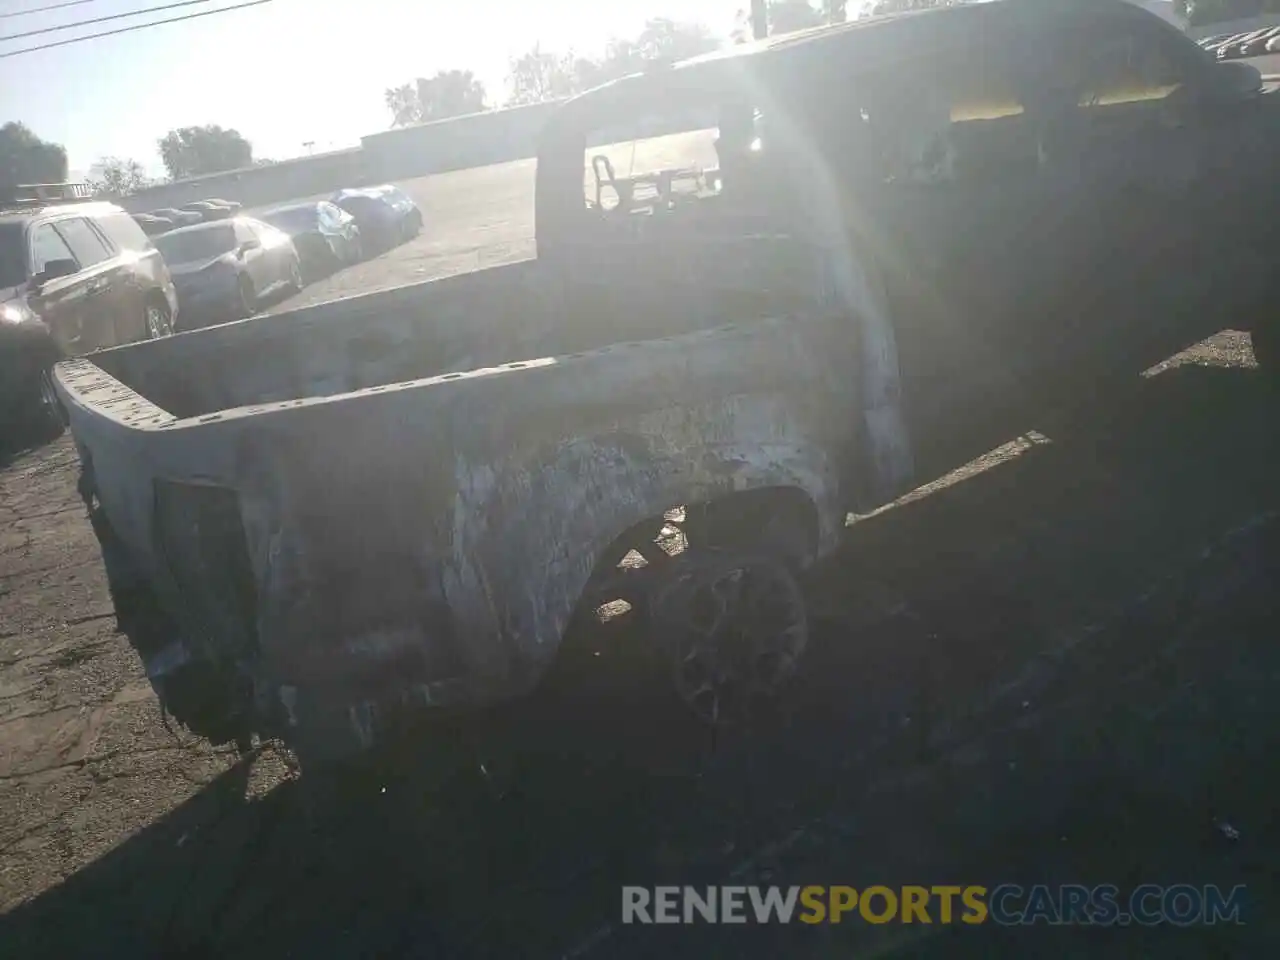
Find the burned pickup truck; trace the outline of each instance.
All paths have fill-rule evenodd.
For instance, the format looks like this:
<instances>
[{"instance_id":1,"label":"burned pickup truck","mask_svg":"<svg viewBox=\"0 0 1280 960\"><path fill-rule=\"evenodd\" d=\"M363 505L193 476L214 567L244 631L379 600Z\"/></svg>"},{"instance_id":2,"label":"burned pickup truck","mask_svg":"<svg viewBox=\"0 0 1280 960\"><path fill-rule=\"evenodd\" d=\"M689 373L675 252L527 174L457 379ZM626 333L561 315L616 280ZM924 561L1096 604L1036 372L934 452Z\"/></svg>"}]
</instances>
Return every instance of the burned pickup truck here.
<instances>
[{"instance_id":1,"label":"burned pickup truck","mask_svg":"<svg viewBox=\"0 0 1280 960\"><path fill-rule=\"evenodd\" d=\"M113 583L145 585L157 597L167 628L138 645L162 702L189 724L213 712L226 730L281 735L312 757L368 746L404 709L480 706L528 692L549 669L576 614L620 598L650 618L654 656L667 658L676 689L699 717L721 724L786 681L806 647L808 620L796 573L836 547L850 512L865 512L1035 426L1045 410L1102 392L1223 327L1253 323L1274 291L1275 213L1250 214L1275 194L1280 107L1248 65L1216 63L1174 28L1126 3L1009 0L871 20L768 40L618 81L564 104L543 132L536 177L537 259L98 353L59 365L57 376ZM665 526L684 533L686 550L663 550ZM1275 332L1258 327L1259 355Z\"/></svg>"}]
</instances>

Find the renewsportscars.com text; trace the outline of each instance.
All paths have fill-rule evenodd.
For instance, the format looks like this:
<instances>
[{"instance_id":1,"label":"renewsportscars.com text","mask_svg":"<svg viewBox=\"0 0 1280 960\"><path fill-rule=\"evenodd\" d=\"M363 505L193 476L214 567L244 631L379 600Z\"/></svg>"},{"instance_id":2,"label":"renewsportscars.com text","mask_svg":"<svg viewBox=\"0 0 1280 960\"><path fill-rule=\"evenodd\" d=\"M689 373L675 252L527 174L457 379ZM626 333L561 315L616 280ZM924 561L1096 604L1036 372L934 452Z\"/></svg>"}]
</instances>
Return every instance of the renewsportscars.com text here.
<instances>
[{"instance_id":1,"label":"renewsportscars.com text","mask_svg":"<svg viewBox=\"0 0 1280 960\"><path fill-rule=\"evenodd\" d=\"M1149 926L1164 924L1188 926L1240 923L1246 888L1238 885L1227 892L1214 885L1140 885L1125 893L1114 885L1036 885L1027 887L1005 884L989 888L981 885L885 886L763 886L655 887L627 886L622 888L622 923L627 924L777 924L833 924L842 922L947 924Z\"/></svg>"}]
</instances>

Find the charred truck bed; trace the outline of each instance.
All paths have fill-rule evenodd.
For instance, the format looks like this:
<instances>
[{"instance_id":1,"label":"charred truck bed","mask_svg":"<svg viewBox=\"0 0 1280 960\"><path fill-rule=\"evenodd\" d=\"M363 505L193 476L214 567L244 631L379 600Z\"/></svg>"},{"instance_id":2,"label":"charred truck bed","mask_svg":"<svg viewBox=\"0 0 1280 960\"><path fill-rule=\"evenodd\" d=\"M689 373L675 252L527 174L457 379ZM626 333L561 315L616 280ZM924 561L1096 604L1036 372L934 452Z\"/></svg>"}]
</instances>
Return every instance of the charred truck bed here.
<instances>
[{"instance_id":1,"label":"charred truck bed","mask_svg":"<svg viewBox=\"0 0 1280 960\"><path fill-rule=\"evenodd\" d=\"M404 708L488 704L529 690L548 669L577 610L619 598L648 618L650 640L691 713L712 724L734 722L791 676L809 630L797 572L835 547L848 511L870 510L1027 430L1065 401L1091 399L1227 324L1248 325L1261 363L1280 362L1275 306L1280 110L1251 66L1214 60L1161 19L1121 0L994 0L786 35L616 81L559 106L542 131L536 181L537 260L118 348L59 365L57 374L112 581L147 586L170 621L157 640L139 644L156 689L181 720L216 715L230 736L279 732L313 757L367 747ZM701 137L697 161L671 156L669 136ZM676 556L654 548L675 526L691 545Z\"/></svg>"}]
</instances>

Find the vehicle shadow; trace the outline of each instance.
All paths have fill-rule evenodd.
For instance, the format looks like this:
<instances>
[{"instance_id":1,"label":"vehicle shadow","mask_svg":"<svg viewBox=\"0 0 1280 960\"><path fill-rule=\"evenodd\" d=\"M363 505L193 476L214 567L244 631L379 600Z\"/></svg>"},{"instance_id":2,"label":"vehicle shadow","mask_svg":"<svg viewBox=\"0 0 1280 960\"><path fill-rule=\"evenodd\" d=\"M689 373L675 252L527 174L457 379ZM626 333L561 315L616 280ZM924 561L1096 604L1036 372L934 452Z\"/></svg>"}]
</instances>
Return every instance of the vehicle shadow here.
<instances>
[{"instance_id":1,"label":"vehicle shadow","mask_svg":"<svg viewBox=\"0 0 1280 960\"><path fill-rule=\"evenodd\" d=\"M267 296L260 298L250 319L260 318L305 292L306 288L317 281L313 279L307 279L304 275L304 282L302 288L296 291L286 288L282 288Z\"/></svg>"},{"instance_id":2,"label":"vehicle shadow","mask_svg":"<svg viewBox=\"0 0 1280 960\"><path fill-rule=\"evenodd\" d=\"M1123 770L1089 769L1049 798L974 770L915 804L908 789L877 806L865 796L872 780L928 763L968 737L981 738L1007 707L1000 691L1013 689L1015 714L1031 696L1047 704L1159 656L1162 636L1135 629L1065 673L1050 669L1033 696L1012 683L1068 635L1082 637L1186 559L1226 531L1279 506L1280 438L1272 426L1276 398L1255 372L1184 366L1150 379L1102 422L1025 444L996 467L853 525L839 556L811 575L817 626L803 674L769 727L716 745L693 733L660 683L639 682L651 673L633 626L589 631L532 698L463 723L445 719L389 748L319 820L304 815L303 781L287 779L260 800L245 797L254 766L277 749L270 744L203 787L198 795L51 891L0 918L0 939L14 956L560 956L616 923L621 883L729 883L733 868L815 818L875 808L877 833L928 836L921 823L949 823L955 806L982 806L986 828L964 839L967 848L992 850L987 870L1028 861L1028 830L1060 834L1085 821L1103 849L1121 849L1142 812L1203 795L1204 784L1177 780L1108 799L1105 815L1095 805L1099 782L1133 783ZM116 596L120 625L136 645L155 644L156 624L135 594ZM872 882L866 872L843 878L857 851L834 841L815 856L835 873L819 882ZM780 955L778 939L760 935L733 956ZM1027 769L1057 766L1058 757L1018 756ZM690 956L695 941L675 939L667 949ZM1248 749L1273 743L1275 732L1263 730ZM1274 637L1275 618L1248 628ZM1184 822L1168 815L1162 830Z\"/></svg>"},{"instance_id":3,"label":"vehicle shadow","mask_svg":"<svg viewBox=\"0 0 1280 960\"><path fill-rule=\"evenodd\" d=\"M302 288L296 291L287 288L281 289L259 299L249 317L236 318L229 307L226 315L207 322L202 318L196 326L179 325L176 332L187 332L206 329L246 319L260 319L269 315L282 306L286 307L296 298L301 297L309 286L323 278L305 278ZM182 316L180 307L179 322Z\"/></svg>"},{"instance_id":4,"label":"vehicle shadow","mask_svg":"<svg viewBox=\"0 0 1280 960\"><path fill-rule=\"evenodd\" d=\"M25 425L10 427L0 432L0 470L5 469L22 457L52 443L60 437L64 431L60 428L45 427L34 429Z\"/></svg>"}]
</instances>

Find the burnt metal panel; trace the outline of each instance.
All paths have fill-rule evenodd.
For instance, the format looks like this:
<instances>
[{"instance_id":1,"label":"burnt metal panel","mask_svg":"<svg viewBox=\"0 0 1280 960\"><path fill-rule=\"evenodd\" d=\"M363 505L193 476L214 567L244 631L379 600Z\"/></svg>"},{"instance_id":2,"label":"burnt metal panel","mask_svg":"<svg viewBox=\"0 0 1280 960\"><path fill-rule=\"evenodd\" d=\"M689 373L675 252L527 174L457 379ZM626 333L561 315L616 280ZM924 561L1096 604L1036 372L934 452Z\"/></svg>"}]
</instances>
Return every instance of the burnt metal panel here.
<instances>
[{"instance_id":1,"label":"burnt metal panel","mask_svg":"<svg viewBox=\"0 0 1280 960\"><path fill-rule=\"evenodd\" d=\"M247 656L257 649L257 593L236 491L211 484L155 479L154 484L154 527L159 552L187 611L186 618L193 635L226 655Z\"/></svg>"}]
</instances>

